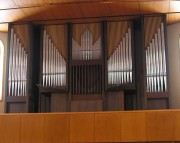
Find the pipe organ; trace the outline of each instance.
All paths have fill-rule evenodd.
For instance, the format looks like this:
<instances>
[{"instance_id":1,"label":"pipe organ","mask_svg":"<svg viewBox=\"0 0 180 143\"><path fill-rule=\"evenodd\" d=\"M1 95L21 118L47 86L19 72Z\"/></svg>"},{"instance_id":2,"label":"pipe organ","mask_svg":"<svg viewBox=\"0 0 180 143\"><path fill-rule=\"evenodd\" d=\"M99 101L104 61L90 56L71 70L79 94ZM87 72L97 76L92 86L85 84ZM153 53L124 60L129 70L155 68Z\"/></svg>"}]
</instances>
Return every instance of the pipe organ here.
<instances>
[{"instance_id":1,"label":"pipe organ","mask_svg":"<svg viewBox=\"0 0 180 143\"><path fill-rule=\"evenodd\" d=\"M27 53L26 48L24 48L22 43L18 36L13 28L11 28L10 45L10 49L9 54L10 52L9 59L9 72L8 89L8 96L26 96L27 74Z\"/></svg>"},{"instance_id":2,"label":"pipe organ","mask_svg":"<svg viewBox=\"0 0 180 143\"><path fill-rule=\"evenodd\" d=\"M56 47L52 41L53 41L44 29L43 36L43 69L42 74L43 72L43 78L42 85L45 86L50 86L54 87L61 86L66 86L66 62L64 58L57 48Z\"/></svg>"},{"instance_id":3,"label":"pipe organ","mask_svg":"<svg viewBox=\"0 0 180 143\"><path fill-rule=\"evenodd\" d=\"M117 21L107 21L92 23L73 23L63 24L55 23L17 24L11 23L9 27L8 54L8 73L7 78L8 82L6 86L6 112L30 112L89 111L129 110L146 109L156 109L169 108L168 81L168 69L166 45L166 29L165 16L159 15L155 16L137 17L131 20Z\"/></svg>"},{"instance_id":4,"label":"pipe organ","mask_svg":"<svg viewBox=\"0 0 180 143\"><path fill-rule=\"evenodd\" d=\"M131 22L129 21L125 21L123 22L108 22L107 27L107 49L108 47L107 54L107 59L108 79L107 84L108 89L115 88L121 88L123 91L126 87L126 89L130 89L133 88L134 84L134 73L133 64L134 60L132 55L133 55L132 35L132 29Z\"/></svg>"},{"instance_id":5,"label":"pipe organ","mask_svg":"<svg viewBox=\"0 0 180 143\"><path fill-rule=\"evenodd\" d=\"M41 79L41 83L39 87L40 91L40 92L45 93L43 92L51 93L53 89L54 90L58 91L59 90L66 90L67 88L67 75L66 77L67 69L67 53L66 48L67 50L66 35L67 35L66 30L66 26L64 25L48 25L43 27L43 31L42 35L43 39L42 45L43 45L41 54L42 58L42 69L41 73L42 73Z\"/></svg>"},{"instance_id":6,"label":"pipe organ","mask_svg":"<svg viewBox=\"0 0 180 143\"><path fill-rule=\"evenodd\" d=\"M165 28L164 24L163 19L162 17L146 17L148 18L144 18L145 34L145 47L146 67L146 88L147 100L147 104L153 104L153 100L157 98L161 98L162 102L167 102L168 98L167 97L168 90L167 79L167 73L166 52L165 33ZM168 105L164 106L167 107Z\"/></svg>"},{"instance_id":7,"label":"pipe organ","mask_svg":"<svg viewBox=\"0 0 180 143\"><path fill-rule=\"evenodd\" d=\"M161 23L159 29L158 27L157 31L153 37L153 38L149 44L149 45L146 50L146 64L147 82L147 88L146 86L147 92L163 92L167 91L167 81L166 64L165 46L164 39L164 28L163 23Z\"/></svg>"},{"instance_id":8,"label":"pipe organ","mask_svg":"<svg viewBox=\"0 0 180 143\"><path fill-rule=\"evenodd\" d=\"M102 75L103 71L102 62L102 43L100 23L93 23L91 24L77 24L73 25L72 35L72 88L72 95L101 95L102 93Z\"/></svg>"}]
</instances>

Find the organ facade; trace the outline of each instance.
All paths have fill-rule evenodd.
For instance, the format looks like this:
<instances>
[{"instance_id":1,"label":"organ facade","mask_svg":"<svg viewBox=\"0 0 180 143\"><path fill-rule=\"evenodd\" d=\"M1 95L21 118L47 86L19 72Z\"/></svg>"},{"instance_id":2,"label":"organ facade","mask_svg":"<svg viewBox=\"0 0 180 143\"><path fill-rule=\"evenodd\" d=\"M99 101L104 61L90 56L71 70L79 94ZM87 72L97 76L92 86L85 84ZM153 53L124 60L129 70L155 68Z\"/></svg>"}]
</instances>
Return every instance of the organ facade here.
<instances>
[{"instance_id":1,"label":"organ facade","mask_svg":"<svg viewBox=\"0 0 180 143\"><path fill-rule=\"evenodd\" d=\"M32 24L28 23L22 24L14 23L10 23L9 27L8 50L8 72L7 77L8 82L6 86L6 112L57 112L61 111L65 112L74 111L101 111L124 110L159 109L165 109L169 108L168 80L167 61L166 24L166 17L163 15L143 16L132 19L121 21L99 21L91 23L74 23L60 24L56 22L52 24Z\"/></svg>"}]
</instances>

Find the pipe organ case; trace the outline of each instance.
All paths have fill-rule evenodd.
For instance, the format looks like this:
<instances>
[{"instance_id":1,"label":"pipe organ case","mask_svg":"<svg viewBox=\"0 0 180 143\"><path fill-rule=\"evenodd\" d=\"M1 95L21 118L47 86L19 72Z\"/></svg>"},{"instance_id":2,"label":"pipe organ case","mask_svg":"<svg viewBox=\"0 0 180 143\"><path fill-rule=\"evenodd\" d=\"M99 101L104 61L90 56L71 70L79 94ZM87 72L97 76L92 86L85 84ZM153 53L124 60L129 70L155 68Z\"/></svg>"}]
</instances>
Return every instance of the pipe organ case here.
<instances>
[{"instance_id":1,"label":"pipe organ case","mask_svg":"<svg viewBox=\"0 0 180 143\"><path fill-rule=\"evenodd\" d=\"M169 108L168 79L166 36L166 29L165 16L161 15L156 16L140 17L127 21L107 21L92 23L80 23L56 24L20 24L10 24L9 30L8 67L6 98L6 112L48 112L87 111L100 111L150 109L156 109Z\"/></svg>"},{"instance_id":2,"label":"pipe organ case","mask_svg":"<svg viewBox=\"0 0 180 143\"><path fill-rule=\"evenodd\" d=\"M34 54L34 48L37 46L33 44L33 37L35 38L33 35L34 27L30 24L9 24L8 46L8 51L7 68L8 70L6 86L6 97L5 112L11 113L14 112L33 112L37 111L37 105L38 107L37 100L38 94L35 81L34 78L38 77L34 73L39 68L35 69L36 65L34 64L33 66L33 62L37 60L36 54ZM37 32L36 34L37 38L40 38L40 34L39 36ZM35 52L38 52L38 48L37 51Z\"/></svg>"}]
</instances>

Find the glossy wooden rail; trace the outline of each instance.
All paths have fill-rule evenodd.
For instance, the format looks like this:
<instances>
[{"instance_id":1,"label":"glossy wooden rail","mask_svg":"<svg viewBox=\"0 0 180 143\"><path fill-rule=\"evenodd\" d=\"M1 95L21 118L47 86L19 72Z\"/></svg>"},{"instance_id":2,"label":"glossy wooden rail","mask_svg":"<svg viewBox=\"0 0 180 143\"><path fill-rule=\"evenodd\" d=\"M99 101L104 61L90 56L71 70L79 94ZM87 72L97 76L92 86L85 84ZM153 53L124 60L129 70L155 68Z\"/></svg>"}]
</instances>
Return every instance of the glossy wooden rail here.
<instances>
[{"instance_id":1,"label":"glossy wooden rail","mask_svg":"<svg viewBox=\"0 0 180 143\"><path fill-rule=\"evenodd\" d=\"M69 113L58 113L36 114L0 114L0 139L2 143L68 143L72 142L76 143L103 142L110 142L108 143L117 142L150 142L154 141L159 142L180 142L180 110L161 110L157 111L143 111L121 112L103 112Z\"/></svg>"}]
</instances>

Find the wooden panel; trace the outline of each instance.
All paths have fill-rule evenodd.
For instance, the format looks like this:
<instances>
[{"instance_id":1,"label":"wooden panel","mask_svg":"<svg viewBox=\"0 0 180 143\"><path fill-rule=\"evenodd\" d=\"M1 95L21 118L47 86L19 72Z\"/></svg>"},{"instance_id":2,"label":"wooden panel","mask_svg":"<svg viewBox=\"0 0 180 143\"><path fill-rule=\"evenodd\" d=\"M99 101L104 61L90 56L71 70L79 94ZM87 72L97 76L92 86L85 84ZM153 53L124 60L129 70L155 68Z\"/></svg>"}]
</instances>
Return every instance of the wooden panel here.
<instances>
[{"instance_id":1,"label":"wooden panel","mask_svg":"<svg viewBox=\"0 0 180 143\"><path fill-rule=\"evenodd\" d=\"M145 113L141 112L123 112L121 115L121 142L140 142L147 141L146 134L146 122Z\"/></svg>"},{"instance_id":2,"label":"wooden panel","mask_svg":"<svg viewBox=\"0 0 180 143\"><path fill-rule=\"evenodd\" d=\"M12 103L14 102L10 102L8 103L7 104L7 113L26 113L27 111L26 107L26 103L24 102L20 102Z\"/></svg>"},{"instance_id":3,"label":"wooden panel","mask_svg":"<svg viewBox=\"0 0 180 143\"><path fill-rule=\"evenodd\" d=\"M45 143L68 143L69 141L69 115L67 114L48 114L46 115L45 116Z\"/></svg>"},{"instance_id":4,"label":"wooden panel","mask_svg":"<svg viewBox=\"0 0 180 143\"><path fill-rule=\"evenodd\" d=\"M44 143L44 115L37 114L37 115L30 114L28 115L22 115L21 118L21 142L24 143L30 143L34 142L39 143Z\"/></svg>"},{"instance_id":5,"label":"wooden panel","mask_svg":"<svg viewBox=\"0 0 180 143\"><path fill-rule=\"evenodd\" d=\"M121 124L120 126L121 118L121 114L116 112L112 113L95 113L95 142L120 142L121 130Z\"/></svg>"},{"instance_id":6,"label":"wooden panel","mask_svg":"<svg viewBox=\"0 0 180 143\"><path fill-rule=\"evenodd\" d=\"M21 43L22 43L22 46L26 49L26 53L28 51L29 47L29 29L28 24L24 24L22 25L15 25L13 26L14 32L14 34L15 32L18 38L19 38Z\"/></svg>"},{"instance_id":7,"label":"wooden panel","mask_svg":"<svg viewBox=\"0 0 180 143\"><path fill-rule=\"evenodd\" d=\"M0 115L0 142L5 143L19 143L20 141L20 116L18 115Z\"/></svg>"},{"instance_id":8,"label":"wooden panel","mask_svg":"<svg viewBox=\"0 0 180 143\"><path fill-rule=\"evenodd\" d=\"M180 1L171 0L170 3L170 12L180 12Z\"/></svg>"},{"instance_id":9,"label":"wooden panel","mask_svg":"<svg viewBox=\"0 0 180 143\"><path fill-rule=\"evenodd\" d=\"M107 3L85 3L83 4L79 4L80 8L82 11L84 17L97 17L106 16L110 16L111 14L110 9Z\"/></svg>"},{"instance_id":10,"label":"wooden panel","mask_svg":"<svg viewBox=\"0 0 180 143\"><path fill-rule=\"evenodd\" d=\"M26 16L24 14L20 9L12 9L10 10L0 10L0 19L4 20L2 21L5 22L19 21Z\"/></svg>"},{"instance_id":11,"label":"wooden panel","mask_svg":"<svg viewBox=\"0 0 180 143\"><path fill-rule=\"evenodd\" d=\"M7 32L8 30L8 24L0 24L0 31L3 32Z\"/></svg>"},{"instance_id":12,"label":"wooden panel","mask_svg":"<svg viewBox=\"0 0 180 143\"><path fill-rule=\"evenodd\" d=\"M176 13L172 14L167 14L167 22L168 24L172 24L175 23L180 22L180 13Z\"/></svg>"},{"instance_id":13,"label":"wooden panel","mask_svg":"<svg viewBox=\"0 0 180 143\"><path fill-rule=\"evenodd\" d=\"M50 6L50 7L56 18L57 19L64 19L77 18L81 18L83 17L79 7L77 4L60 4L62 5Z\"/></svg>"},{"instance_id":14,"label":"wooden panel","mask_svg":"<svg viewBox=\"0 0 180 143\"><path fill-rule=\"evenodd\" d=\"M65 3L69 3L76 2L76 0L45 0L46 3L51 4L56 4Z\"/></svg>"},{"instance_id":15,"label":"wooden panel","mask_svg":"<svg viewBox=\"0 0 180 143\"><path fill-rule=\"evenodd\" d=\"M101 24L99 23L93 23L89 24L74 24L73 27L73 39L80 44L81 44L81 36L85 31L87 29L92 33L93 43L94 44L98 39L101 35Z\"/></svg>"},{"instance_id":16,"label":"wooden panel","mask_svg":"<svg viewBox=\"0 0 180 143\"><path fill-rule=\"evenodd\" d=\"M157 34L158 28L160 28L160 25L162 21L163 21L161 16L156 16L158 17L145 17L144 20L145 37L145 47L147 47L149 43L153 41L151 41L152 39L152 37L153 39L156 32Z\"/></svg>"},{"instance_id":17,"label":"wooden panel","mask_svg":"<svg viewBox=\"0 0 180 143\"><path fill-rule=\"evenodd\" d=\"M108 58L112 55L114 51L117 47L120 42L121 40L122 42L123 36L124 38L127 32L128 32L128 28L131 28L130 22L129 21L126 21L122 22L109 22L107 26L107 42L108 54Z\"/></svg>"},{"instance_id":18,"label":"wooden panel","mask_svg":"<svg viewBox=\"0 0 180 143\"><path fill-rule=\"evenodd\" d=\"M90 2L88 3L93 2L102 2L107 0L75 0L78 2L83 2L81 3L86 2Z\"/></svg>"},{"instance_id":19,"label":"wooden panel","mask_svg":"<svg viewBox=\"0 0 180 143\"><path fill-rule=\"evenodd\" d=\"M17 8L17 6L14 2L13 0L0 0L0 9L14 8Z\"/></svg>"},{"instance_id":20,"label":"wooden panel","mask_svg":"<svg viewBox=\"0 0 180 143\"><path fill-rule=\"evenodd\" d=\"M124 92L122 91L116 92L112 92L108 91L106 94L106 102L105 100L106 104L106 111L115 111L124 110Z\"/></svg>"},{"instance_id":21,"label":"wooden panel","mask_svg":"<svg viewBox=\"0 0 180 143\"><path fill-rule=\"evenodd\" d=\"M140 11L141 9L140 13L143 14L158 13L165 13L169 12L169 2L168 0L166 1L162 1L158 0L160 1L155 1L139 2L140 6Z\"/></svg>"},{"instance_id":22,"label":"wooden panel","mask_svg":"<svg viewBox=\"0 0 180 143\"><path fill-rule=\"evenodd\" d=\"M163 99L157 99L153 98L155 99L148 99L147 102L147 109L153 110L156 109L167 109L168 107L168 99L167 98Z\"/></svg>"},{"instance_id":23,"label":"wooden panel","mask_svg":"<svg viewBox=\"0 0 180 143\"><path fill-rule=\"evenodd\" d=\"M73 114L74 113L70 114L70 142L94 142L94 113L86 113L80 114L82 113L77 113Z\"/></svg>"},{"instance_id":24,"label":"wooden panel","mask_svg":"<svg viewBox=\"0 0 180 143\"><path fill-rule=\"evenodd\" d=\"M146 114L147 130L147 140L150 141L172 141L174 137L173 126L174 117L173 116L173 112L167 111L147 111Z\"/></svg>"},{"instance_id":25,"label":"wooden panel","mask_svg":"<svg viewBox=\"0 0 180 143\"><path fill-rule=\"evenodd\" d=\"M102 100L79 100L81 101L76 100L75 101L71 101L71 111L74 112L82 112L97 111L102 111Z\"/></svg>"},{"instance_id":26,"label":"wooden panel","mask_svg":"<svg viewBox=\"0 0 180 143\"><path fill-rule=\"evenodd\" d=\"M26 16L23 20L31 21L32 20L45 20L56 19L56 18L50 8L46 6L42 7L37 7L21 8L21 9Z\"/></svg>"},{"instance_id":27,"label":"wooden panel","mask_svg":"<svg viewBox=\"0 0 180 143\"><path fill-rule=\"evenodd\" d=\"M47 32L47 33L50 37L50 38L55 46L66 60L67 58L67 26L65 25L51 25L49 26L45 26L44 28Z\"/></svg>"},{"instance_id":28,"label":"wooden panel","mask_svg":"<svg viewBox=\"0 0 180 143\"><path fill-rule=\"evenodd\" d=\"M13 0L16 4L17 5L21 7L21 6L25 7L23 6L30 6L41 5L45 5L45 4L44 0Z\"/></svg>"},{"instance_id":29,"label":"wooden panel","mask_svg":"<svg viewBox=\"0 0 180 143\"><path fill-rule=\"evenodd\" d=\"M180 141L180 111L175 111L174 114L174 141Z\"/></svg>"},{"instance_id":30,"label":"wooden panel","mask_svg":"<svg viewBox=\"0 0 180 143\"><path fill-rule=\"evenodd\" d=\"M66 93L52 93L51 96L51 102L50 106L52 106L50 108L51 112L66 112L67 111L66 107L67 105L66 101L68 96Z\"/></svg>"},{"instance_id":31,"label":"wooden panel","mask_svg":"<svg viewBox=\"0 0 180 143\"><path fill-rule=\"evenodd\" d=\"M109 3L110 8L112 16L113 15L127 15L134 14L138 14L140 13L139 4L138 2L115 2L113 3Z\"/></svg>"}]
</instances>

